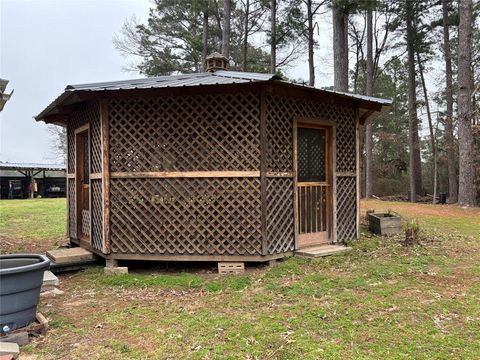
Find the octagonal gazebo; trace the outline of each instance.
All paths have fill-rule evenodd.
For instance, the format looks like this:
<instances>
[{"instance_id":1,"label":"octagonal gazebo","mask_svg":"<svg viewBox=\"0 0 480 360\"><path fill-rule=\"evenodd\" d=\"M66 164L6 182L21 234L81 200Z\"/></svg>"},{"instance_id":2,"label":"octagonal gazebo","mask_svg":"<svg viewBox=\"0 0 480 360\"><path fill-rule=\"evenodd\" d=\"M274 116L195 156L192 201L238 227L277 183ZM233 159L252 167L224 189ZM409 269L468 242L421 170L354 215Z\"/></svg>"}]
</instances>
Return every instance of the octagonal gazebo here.
<instances>
[{"instance_id":1,"label":"octagonal gazebo","mask_svg":"<svg viewBox=\"0 0 480 360\"><path fill-rule=\"evenodd\" d=\"M212 72L70 86L35 119L66 126L68 137L68 233L71 241L108 259L224 261L264 261L292 255L296 249L327 243L340 243L359 236L359 127L370 116L391 103L386 100L319 89L285 82L274 75L217 70Z\"/></svg>"}]
</instances>

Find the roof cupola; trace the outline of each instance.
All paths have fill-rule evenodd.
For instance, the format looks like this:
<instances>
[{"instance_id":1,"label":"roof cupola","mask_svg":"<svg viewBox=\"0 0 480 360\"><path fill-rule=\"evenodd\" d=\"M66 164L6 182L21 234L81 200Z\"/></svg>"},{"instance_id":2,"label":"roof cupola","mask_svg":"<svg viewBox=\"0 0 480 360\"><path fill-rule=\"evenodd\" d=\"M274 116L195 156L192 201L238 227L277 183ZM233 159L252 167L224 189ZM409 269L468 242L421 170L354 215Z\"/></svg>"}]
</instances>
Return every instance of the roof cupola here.
<instances>
[{"instance_id":1,"label":"roof cupola","mask_svg":"<svg viewBox=\"0 0 480 360\"><path fill-rule=\"evenodd\" d=\"M228 68L228 58L217 52L215 52L206 57L205 64L205 70L208 72L214 72L218 70L227 70Z\"/></svg>"}]
</instances>

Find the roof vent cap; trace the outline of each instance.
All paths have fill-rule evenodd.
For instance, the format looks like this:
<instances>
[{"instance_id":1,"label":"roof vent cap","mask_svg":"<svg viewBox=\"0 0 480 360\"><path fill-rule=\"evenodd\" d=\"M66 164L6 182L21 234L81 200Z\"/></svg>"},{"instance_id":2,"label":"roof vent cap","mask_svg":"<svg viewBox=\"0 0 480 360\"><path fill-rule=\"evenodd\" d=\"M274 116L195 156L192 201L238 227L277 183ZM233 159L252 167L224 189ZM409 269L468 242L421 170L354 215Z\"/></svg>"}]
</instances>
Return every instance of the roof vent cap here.
<instances>
[{"instance_id":1,"label":"roof vent cap","mask_svg":"<svg viewBox=\"0 0 480 360\"><path fill-rule=\"evenodd\" d=\"M214 72L218 70L227 70L228 68L228 58L217 52L215 52L206 57L205 64L205 68L207 72Z\"/></svg>"}]
</instances>

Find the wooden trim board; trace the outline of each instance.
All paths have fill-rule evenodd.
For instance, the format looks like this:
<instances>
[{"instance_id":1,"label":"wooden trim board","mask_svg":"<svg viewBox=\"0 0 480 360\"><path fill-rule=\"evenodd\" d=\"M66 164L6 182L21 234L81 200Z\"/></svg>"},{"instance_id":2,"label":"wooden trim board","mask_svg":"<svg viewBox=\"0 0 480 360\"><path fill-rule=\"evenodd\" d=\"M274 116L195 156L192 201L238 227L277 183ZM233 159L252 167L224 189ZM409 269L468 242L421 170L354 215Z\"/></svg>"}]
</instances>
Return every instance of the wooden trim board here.
<instances>
[{"instance_id":1,"label":"wooden trim board","mask_svg":"<svg viewBox=\"0 0 480 360\"><path fill-rule=\"evenodd\" d=\"M114 179L119 178L211 178L234 177L260 177L260 171L195 171L191 172L110 172L110 178Z\"/></svg>"},{"instance_id":2,"label":"wooden trim board","mask_svg":"<svg viewBox=\"0 0 480 360\"><path fill-rule=\"evenodd\" d=\"M230 255L179 255L162 255L140 254L118 254L100 255L107 259L124 260L135 260L158 261L198 261L200 262L205 261L209 262L226 261L261 262L293 256L293 251L263 256L261 255L246 256Z\"/></svg>"}]
</instances>

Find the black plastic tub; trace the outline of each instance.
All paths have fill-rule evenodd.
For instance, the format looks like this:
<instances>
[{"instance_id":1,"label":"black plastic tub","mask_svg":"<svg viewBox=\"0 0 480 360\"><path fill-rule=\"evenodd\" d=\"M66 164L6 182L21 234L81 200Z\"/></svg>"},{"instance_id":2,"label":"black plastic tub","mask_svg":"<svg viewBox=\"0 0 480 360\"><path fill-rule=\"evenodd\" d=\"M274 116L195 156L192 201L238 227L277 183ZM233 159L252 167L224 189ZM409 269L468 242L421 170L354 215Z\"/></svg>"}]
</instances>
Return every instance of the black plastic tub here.
<instances>
[{"instance_id":1,"label":"black plastic tub","mask_svg":"<svg viewBox=\"0 0 480 360\"><path fill-rule=\"evenodd\" d=\"M39 299L43 278L44 271L49 269L50 262L46 256L34 254L13 254L9 255L0 255L0 332L6 331L11 331L25 326L34 321L36 316L36 310Z\"/></svg>"}]
</instances>

